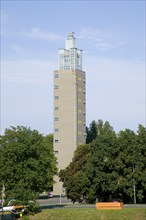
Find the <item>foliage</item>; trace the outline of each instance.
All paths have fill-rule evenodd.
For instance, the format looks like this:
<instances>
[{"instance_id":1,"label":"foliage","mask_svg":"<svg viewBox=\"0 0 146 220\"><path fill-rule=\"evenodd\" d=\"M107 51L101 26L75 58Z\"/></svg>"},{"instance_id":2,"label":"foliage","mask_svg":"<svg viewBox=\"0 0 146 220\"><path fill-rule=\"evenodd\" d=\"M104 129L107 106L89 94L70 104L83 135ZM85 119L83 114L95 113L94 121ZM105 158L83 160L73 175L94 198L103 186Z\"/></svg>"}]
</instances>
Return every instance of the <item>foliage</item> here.
<instances>
[{"instance_id":1,"label":"foliage","mask_svg":"<svg viewBox=\"0 0 146 220\"><path fill-rule=\"evenodd\" d=\"M15 214L15 218L17 219L30 220L29 216L31 215L35 215L37 213L41 212L41 209L38 203L36 202L30 201L32 202L28 202L27 205L23 210L22 212L22 209L18 210L17 208L17 212ZM17 205L22 203L16 203Z\"/></svg>"},{"instance_id":2,"label":"foliage","mask_svg":"<svg viewBox=\"0 0 146 220\"><path fill-rule=\"evenodd\" d=\"M113 194L115 194L116 188L117 177L117 173L114 170L114 161L116 157L117 153L117 138L115 133L113 129L108 122L105 122L105 125L100 119L97 124L97 134L96 138L91 144L91 157L90 157L87 169L87 175L90 180L90 185L89 189L88 202L92 202L91 203L95 202L95 201L97 197L99 201L107 201L111 200L112 193Z\"/></svg>"},{"instance_id":3,"label":"foliage","mask_svg":"<svg viewBox=\"0 0 146 220\"><path fill-rule=\"evenodd\" d=\"M43 192L44 190L48 191L52 187L53 183L53 176L56 172L56 162L53 151L53 139L52 135L44 136L40 134L36 130L32 130L29 128L20 126L16 127L11 127L10 129L6 129L4 135L1 136L0 145L0 174L1 172L0 179L0 187L2 187L2 183L4 183L5 189L6 199L9 200L13 198L23 201L33 200L37 198L38 194Z\"/></svg>"},{"instance_id":4,"label":"foliage","mask_svg":"<svg viewBox=\"0 0 146 220\"><path fill-rule=\"evenodd\" d=\"M39 213L41 210L39 204L35 202L36 203L28 203L27 208L25 210L25 214L26 214L29 215L27 214L32 215L36 213Z\"/></svg>"},{"instance_id":5,"label":"foliage","mask_svg":"<svg viewBox=\"0 0 146 220\"><path fill-rule=\"evenodd\" d=\"M138 191L137 195L138 199L138 203L139 202L143 201L142 202L146 203L146 128L141 125L140 124L138 130L137 134L138 133L136 141L137 141L137 146L135 154L136 154L136 158L135 169L134 177L136 186L136 190Z\"/></svg>"},{"instance_id":6,"label":"foliage","mask_svg":"<svg viewBox=\"0 0 146 220\"><path fill-rule=\"evenodd\" d=\"M87 126L86 129L86 144L90 143L96 138L97 134L97 125L96 121L92 121L90 125L89 124L89 129Z\"/></svg>"},{"instance_id":7,"label":"foliage","mask_svg":"<svg viewBox=\"0 0 146 220\"><path fill-rule=\"evenodd\" d=\"M121 131L117 134L115 132L108 122L103 123L100 119L98 122L90 123L96 125L96 136L90 144L78 147L76 151L72 162L66 169L61 171L60 174L61 181L63 181L63 185L66 191L66 195L74 202L85 202L94 203L98 197L98 201L111 201L116 198L125 202L133 203L134 199L134 187L135 189L136 201L139 203L146 203L146 129L140 124L137 133L134 132L128 129Z\"/></svg>"},{"instance_id":8,"label":"foliage","mask_svg":"<svg viewBox=\"0 0 146 220\"><path fill-rule=\"evenodd\" d=\"M136 134L132 131L128 129L119 133L118 136L119 153L115 161L115 165L114 169L118 172L118 188L119 192L122 196L122 199L126 202L133 202L134 198L134 186L136 190L136 199L138 203L144 203L146 200L146 168L146 129L142 126L140 124L137 134Z\"/></svg>"},{"instance_id":9,"label":"foliage","mask_svg":"<svg viewBox=\"0 0 146 220\"><path fill-rule=\"evenodd\" d=\"M74 155L73 161L70 164L65 170L61 170L59 173L60 179L63 183L63 187L65 188L67 197L72 199L73 202L79 201L77 202L82 202L87 199L86 198L85 196L86 196L88 189L88 184L89 182L84 171L86 166L86 164L90 155L90 145L80 145L75 152Z\"/></svg>"}]
</instances>

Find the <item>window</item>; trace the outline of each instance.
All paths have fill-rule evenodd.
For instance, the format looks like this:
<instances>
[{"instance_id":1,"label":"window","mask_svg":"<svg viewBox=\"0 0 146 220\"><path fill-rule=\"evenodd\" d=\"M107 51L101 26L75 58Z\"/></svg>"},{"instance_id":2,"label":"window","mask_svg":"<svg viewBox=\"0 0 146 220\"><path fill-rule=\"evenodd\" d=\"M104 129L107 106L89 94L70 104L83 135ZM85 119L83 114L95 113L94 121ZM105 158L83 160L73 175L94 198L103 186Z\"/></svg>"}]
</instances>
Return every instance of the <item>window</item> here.
<instances>
[{"instance_id":1,"label":"window","mask_svg":"<svg viewBox=\"0 0 146 220\"><path fill-rule=\"evenodd\" d=\"M55 127L54 132L58 132L59 130L60 129L56 128Z\"/></svg>"},{"instance_id":2,"label":"window","mask_svg":"<svg viewBox=\"0 0 146 220\"><path fill-rule=\"evenodd\" d=\"M58 150L55 150L55 154L58 154Z\"/></svg>"},{"instance_id":3,"label":"window","mask_svg":"<svg viewBox=\"0 0 146 220\"><path fill-rule=\"evenodd\" d=\"M54 142L57 143L60 141L57 139L55 139Z\"/></svg>"},{"instance_id":4,"label":"window","mask_svg":"<svg viewBox=\"0 0 146 220\"><path fill-rule=\"evenodd\" d=\"M59 75L58 74L54 74L54 78L59 78Z\"/></svg>"},{"instance_id":5,"label":"window","mask_svg":"<svg viewBox=\"0 0 146 220\"><path fill-rule=\"evenodd\" d=\"M56 106L55 105L54 110L58 110L59 108L60 107Z\"/></svg>"},{"instance_id":6,"label":"window","mask_svg":"<svg viewBox=\"0 0 146 220\"><path fill-rule=\"evenodd\" d=\"M59 99L59 96L55 96L55 98L54 96L55 100Z\"/></svg>"},{"instance_id":7,"label":"window","mask_svg":"<svg viewBox=\"0 0 146 220\"><path fill-rule=\"evenodd\" d=\"M59 118L57 117L54 118L55 121L59 121Z\"/></svg>"},{"instance_id":8,"label":"window","mask_svg":"<svg viewBox=\"0 0 146 220\"><path fill-rule=\"evenodd\" d=\"M59 89L59 86L58 85L54 85L54 89Z\"/></svg>"}]
</instances>

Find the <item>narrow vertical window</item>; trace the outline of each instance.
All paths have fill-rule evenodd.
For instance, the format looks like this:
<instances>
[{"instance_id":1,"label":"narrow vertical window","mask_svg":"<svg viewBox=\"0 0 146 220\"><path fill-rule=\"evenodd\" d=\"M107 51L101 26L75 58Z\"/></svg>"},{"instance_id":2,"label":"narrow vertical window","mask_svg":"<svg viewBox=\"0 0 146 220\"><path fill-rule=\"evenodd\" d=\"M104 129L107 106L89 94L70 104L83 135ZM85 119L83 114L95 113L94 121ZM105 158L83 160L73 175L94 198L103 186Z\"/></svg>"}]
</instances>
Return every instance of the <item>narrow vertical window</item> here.
<instances>
[{"instance_id":1,"label":"narrow vertical window","mask_svg":"<svg viewBox=\"0 0 146 220\"><path fill-rule=\"evenodd\" d=\"M54 74L54 78L59 78L59 75L58 74Z\"/></svg>"}]
</instances>

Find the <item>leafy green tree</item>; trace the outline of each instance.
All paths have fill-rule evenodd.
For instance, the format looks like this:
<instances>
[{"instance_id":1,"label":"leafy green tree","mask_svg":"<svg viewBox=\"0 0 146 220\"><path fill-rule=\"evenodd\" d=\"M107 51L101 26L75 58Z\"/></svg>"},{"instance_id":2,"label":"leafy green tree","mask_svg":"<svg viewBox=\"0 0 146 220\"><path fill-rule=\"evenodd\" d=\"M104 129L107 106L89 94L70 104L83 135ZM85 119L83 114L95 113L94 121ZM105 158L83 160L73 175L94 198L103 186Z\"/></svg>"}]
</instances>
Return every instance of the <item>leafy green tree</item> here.
<instances>
[{"instance_id":1,"label":"leafy green tree","mask_svg":"<svg viewBox=\"0 0 146 220\"><path fill-rule=\"evenodd\" d=\"M64 187L66 192L66 196L74 202L80 202L86 201L86 196L88 191L89 181L86 175L85 169L86 165L87 162L90 156L90 145L80 145L75 152L74 155L73 159L69 166L65 169L60 171L59 173L60 179L63 183L63 187Z\"/></svg>"},{"instance_id":2,"label":"leafy green tree","mask_svg":"<svg viewBox=\"0 0 146 220\"><path fill-rule=\"evenodd\" d=\"M142 126L140 124L137 134L132 131L128 129L119 133L118 138L119 150L119 154L116 159L115 162L115 169L119 174L118 181L118 185L121 196L122 195L124 203L125 202L138 202L138 203L146 201L146 169L146 129ZM134 192L135 190L135 194L134 196Z\"/></svg>"},{"instance_id":3,"label":"leafy green tree","mask_svg":"<svg viewBox=\"0 0 146 220\"><path fill-rule=\"evenodd\" d=\"M91 180L91 184L89 190L89 194L88 198L89 202L95 202L95 201L97 197L99 201L109 201L114 194L115 194L117 187L117 183L116 179L118 174L114 171L114 158L115 160L117 153L118 155L117 148L117 138L115 133L113 129L110 125L109 122L105 122L105 125L100 119L97 124L97 134L96 138L91 144L91 156L89 162L87 173L88 178Z\"/></svg>"},{"instance_id":4,"label":"leafy green tree","mask_svg":"<svg viewBox=\"0 0 146 220\"><path fill-rule=\"evenodd\" d=\"M7 200L14 198L22 201L26 201L36 199L37 195L42 192L46 190L47 191L52 187L53 183L53 177L56 172L56 161L54 156L53 147L53 136L49 135L45 137L39 133L35 130L21 126L11 127L10 129L6 129L4 135L1 136L0 145L0 188L4 182L6 196Z\"/></svg>"},{"instance_id":5,"label":"leafy green tree","mask_svg":"<svg viewBox=\"0 0 146 220\"><path fill-rule=\"evenodd\" d=\"M92 121L90 125L89 124L89 129L87 126L86 129L86 142L87 144L92 142L96 137L97 135L97 125L96 121Z\"/></svg>"},{"instance_id":6,"label":"leafy green tree","mask_svg":"<svg viewBox=\"0 0 146 220\"><path fill-rule=\"evenodd\" d=\"M87 176L92 180L92 183L89 192L91 203L94 199L96 194L100 201L108 201L114 198L118 198L125 202L134 202L134 187L135 189L135 195L137 203L145 202L146 198L146 163L146 129L140 125L137 134L131 130L127 129L124 131L120 131L118 135L116 135L112 128L107 122L104 124L100 121L97 131L98 134L96 138L92 143L92 153L90 161L91 165Z\"/></svg>"},{"instance_id":7,"label":"leafy green tree","mask_svg":"<svg viewBox=\"0 0 146 220\"><path fill-rule=\"evenodd\" d=\"M139 127L137 133L137 149L139 157L139 161L137 157L138 164L137 171L138 175L135 177L136 185L137 183L136 188L137 198L138 202L141 202L146 203L146 127L139 125ZM135 173L136 171L136 166L135 168Z\"/></svg>"},{"instance_id":8,"label":"leafy green tree","mask_svg":"<svg viewBox=\"0 0 146 220\"><path fill-rule=\"evenodd\" d=\"M94 142L92 139L92 143L81 147L78 147L75 153L72 163L64 170L60 172L61 179L64 183L63 185L66 190L67 196L75 202L76 201L80 202L84 201L94 203L97 196L101 200L105 200L109 199L109 194L111 193L111 189L114 193L117 187L113 187L113 183L116 181L117 175L113 169L114 163L112 158L116 156L117 152L116 148L117 144L117 140L116 135L109 123L107 121L105 124L100 120L96 123L96 136Z\"/></svg>"},{"instance_id":9,"label":"leafy green tree","mask_svg":"<svg viewBox=\"0 0 146 220\"><path fill-rule=\"evenodd\" d=\"M136 157L135 151L136 147L136 134L132 131L128 129L124 130L126 131L120 131L118 135L118 139L119 153L116 159L115 160L115 166L114 168L118 173L119 174L117 179L118 183L118 190L119 192L122 196L122 200L125 202L132 202L133 200L133 189L134 183L133 168L135 160L134 158Z\"/></svg>"},{"instance_id":10,"label":"leafy green tree","mask_svg":"<svg viewBox=\"0 0 146 220\"><path fill-rule=\"evenodd\" d=\"M94 122L94 125L96 125L96 136L91 140L90 144L81 146L77 148L75 152L74 157L72 161L68 167L60 172L60 177L64 187L66 191L66 195L74 202L82 202L84 201L92 203L96 202L96 197L100 201L111 201L115 198L121 200L126 203L128 202L133 203L135 198L137 203L146 203L146 129L140 124L137 133L129 129L124 130L126 131L121 131L117 135L111 126L108 121L104 123L101 119L97 122Z\"/></svg>"}]
</instances>

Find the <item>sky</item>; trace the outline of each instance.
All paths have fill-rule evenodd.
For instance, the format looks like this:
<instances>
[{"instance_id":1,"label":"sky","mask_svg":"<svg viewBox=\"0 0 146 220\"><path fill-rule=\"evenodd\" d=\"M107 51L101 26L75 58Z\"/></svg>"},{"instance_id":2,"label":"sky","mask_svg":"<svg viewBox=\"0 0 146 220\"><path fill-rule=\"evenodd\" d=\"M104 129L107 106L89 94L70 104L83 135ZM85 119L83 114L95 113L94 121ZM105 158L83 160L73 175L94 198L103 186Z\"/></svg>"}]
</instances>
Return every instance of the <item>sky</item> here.
<instances>
[{"instance_id":1,"label":"sky","mask_svg":"<svg viewBox=\"0 0 146 220\"><path fill-rule=\"evenodd\" d=\"M86 73L86 119L87 127L93 120L98 121L98 120L109 121L110 124L117 133L127 128L137 132L139 123L146 127L146 98L145 94L146 90L145 63L145 13L145 1L141 0L98 1L46 1L32 0L27 1L1 0L1 134L3 134L5 129L11 126L25 126L36 130L45 135L53 133L53 71L58 69L58 49L65 47L65 40L67 32L74 32L76 39L76 47L83 50L83 69Z\"/></svg>"}]
</instances>

